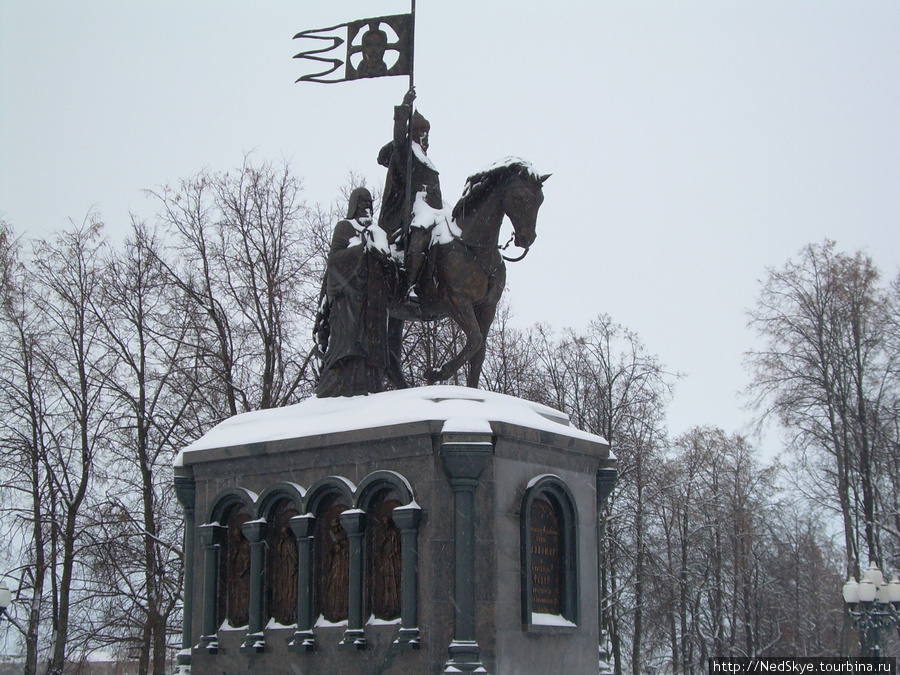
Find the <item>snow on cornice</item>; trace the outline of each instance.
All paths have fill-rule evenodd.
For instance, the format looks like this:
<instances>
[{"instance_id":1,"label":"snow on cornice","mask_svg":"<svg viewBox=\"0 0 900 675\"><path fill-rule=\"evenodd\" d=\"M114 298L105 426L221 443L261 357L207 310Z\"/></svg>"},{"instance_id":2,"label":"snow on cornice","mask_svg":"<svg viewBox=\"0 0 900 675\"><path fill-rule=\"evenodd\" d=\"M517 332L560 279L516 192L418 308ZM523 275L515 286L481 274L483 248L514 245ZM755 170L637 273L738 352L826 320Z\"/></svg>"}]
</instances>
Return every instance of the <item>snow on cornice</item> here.
<instances>
[{"instance_id":1,"label":"snow on cornice","mask_svg":"<svg viewBox=\"0 0 900 675\"><path fill-rule=\"evenodd\" d=\"M437 385L352 397L318 398L312 397L290 406L240 414L223 421L180 452L175 461L176 466L183 465L185 454L197 451L316 436L427 421L443 422L442 433L471 433L488 434L492 432L491 423L505 423L595 443L606 444L601 437L573 428L566 414L543 405L507 395L460 386Z\"/></svg>"}]
</instances>

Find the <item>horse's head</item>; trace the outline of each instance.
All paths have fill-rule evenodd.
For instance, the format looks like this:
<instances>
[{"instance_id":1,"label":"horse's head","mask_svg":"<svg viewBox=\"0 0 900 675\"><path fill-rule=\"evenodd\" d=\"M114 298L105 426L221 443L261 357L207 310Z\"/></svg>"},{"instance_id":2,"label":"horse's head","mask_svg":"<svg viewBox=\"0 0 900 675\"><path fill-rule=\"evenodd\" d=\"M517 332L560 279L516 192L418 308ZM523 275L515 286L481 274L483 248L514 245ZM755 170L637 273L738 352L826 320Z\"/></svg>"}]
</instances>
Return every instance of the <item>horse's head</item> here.
<instances>
[{"instance_id":1,"label":"horse's head","mask_svg":"<svg viewBox=\"0 0 900 675\"><path fill-rule=\"evenodd\" d=\"M543 200L542 186L550 174L538 177L531 173L519 176L508 184L502 195L502 203L505 214L509 217L514 229L514 241L517 247L526 249L530 247L536 238L536 226L538 210Z\"/></svg>"}]
</instances>

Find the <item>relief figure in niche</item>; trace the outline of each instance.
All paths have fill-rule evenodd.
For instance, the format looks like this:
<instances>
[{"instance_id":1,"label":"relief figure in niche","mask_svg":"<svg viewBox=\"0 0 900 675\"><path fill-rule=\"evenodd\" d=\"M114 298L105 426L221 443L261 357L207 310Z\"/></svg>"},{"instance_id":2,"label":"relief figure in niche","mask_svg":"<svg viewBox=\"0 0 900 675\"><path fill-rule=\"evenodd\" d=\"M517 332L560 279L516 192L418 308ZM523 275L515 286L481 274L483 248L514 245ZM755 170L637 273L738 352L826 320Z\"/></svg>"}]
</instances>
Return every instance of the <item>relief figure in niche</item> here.
<instances>
[{"instance_id":1,"label":"relief figure in niche","mask_svg":"<svg viewBox=\"0 0 900 675\"><path fill-rule=\"evenodd\" d=\"M368 586L371 590L371 611L377 619L391 620L400 617L401 575L401 538L400 533L392 518L392 510L401 504L395 500L384 500L375 508L370 521L372 524L369 535L369 582Z\"/></svg>"},{"instance_id":2,"label":"relief figure in niche","mask_svg":"<svg viewBox=\"0 0 900 675\"><path fill-rule=\"evenodd\" d=\"M298 553L296 537L290 527L290 519L300 513L291 506L289 501L282 501L275 509L269 544L270 555L269 580L269 589L270 615L278 624L289 625L296 621L296 612L298 573Z\"/></svg>"},{"instance_id":3,"label":"relief figure in niche","mask_svg":"<svg viewBox=\"0 0 900 675\"><path fill-rule=\"evenodd\" d=\"M248 624L249 618L250 547L249 542L242 532L242 525L250 519L248 514L234 510L228 519L224 579L226 587L220 597L225 600L227 611L223 613L232 626L243 626Z\"/></svg>"},{"instance_id":4,"label":"relief figure in niche","mask_svg":"<svg viewBox=\"0 0 900 675\"><path fill-rule=\"evenodd\" d=\"M320 613L328 622L338 622L348 619L349 585L349 537L340 522L340 515L348 507L338 503L327 509L322 519L322 526L317 530L318 570L319 587L318 602Z\"/></svg>"}]
</instances>

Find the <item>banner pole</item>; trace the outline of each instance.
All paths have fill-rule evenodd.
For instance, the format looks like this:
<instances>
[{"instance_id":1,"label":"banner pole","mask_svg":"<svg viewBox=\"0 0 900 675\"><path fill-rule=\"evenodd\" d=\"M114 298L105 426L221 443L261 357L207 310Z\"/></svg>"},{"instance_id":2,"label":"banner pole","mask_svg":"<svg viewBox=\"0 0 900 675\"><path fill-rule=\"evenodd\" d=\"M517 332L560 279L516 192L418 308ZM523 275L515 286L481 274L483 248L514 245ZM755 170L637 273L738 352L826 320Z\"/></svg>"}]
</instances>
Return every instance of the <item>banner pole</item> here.
<instances>
[{"instance_id":1,"label":"banner pole","mask_svg":"<svg viewBox=\"0 0 900 675\"><path fill-rule=\"evenodd\" d=\"M411 89L414 85L414 67L415 45L415 20L416 0L411 0L411 25L410 48L410 63L409 86Z\"/></svg>"},{"instance_id":2,"label":"banner pole","mask_svg":"<svg viewBox=\"0 0 900 675\"><path fill-rule=\"evenodd\" d=\"M412 166L413 162L412 135L412 124L415 105L414 102L410 105L409 116L407 123L407 155L406 178L403 221L404 243L404 253L408 251L412 213ZM411 90L414 86L415 27L415 14L416 0L411 0L411 19L409 84ZM406 265L406 261L404 256L404 268Z\"/></svg>"}]
</instances>

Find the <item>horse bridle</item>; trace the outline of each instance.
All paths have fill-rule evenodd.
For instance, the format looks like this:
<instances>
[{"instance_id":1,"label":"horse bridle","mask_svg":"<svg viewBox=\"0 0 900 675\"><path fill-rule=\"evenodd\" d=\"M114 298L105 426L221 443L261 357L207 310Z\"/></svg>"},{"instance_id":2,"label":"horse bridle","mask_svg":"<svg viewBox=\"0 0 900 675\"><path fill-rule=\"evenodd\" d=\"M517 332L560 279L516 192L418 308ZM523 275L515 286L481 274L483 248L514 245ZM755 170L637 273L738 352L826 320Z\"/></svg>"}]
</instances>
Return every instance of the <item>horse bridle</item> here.
<instances>
[{"instance_id":1,"label":"horse bridle","mask_svg":"<svg viewBox=\"0 0 900 675\"><path fill-rule=\"evenodd\" d=\"M513 233L508 241L502 246L498 245L498 250L501 251L501 257L508 262L517 262L523 260L529 251L531 246L525 246L523 253L519 257L513 258L508 257L502 253L504 251L513 243L515 237L515 233Z\"/></svg>"}]
</instances>

